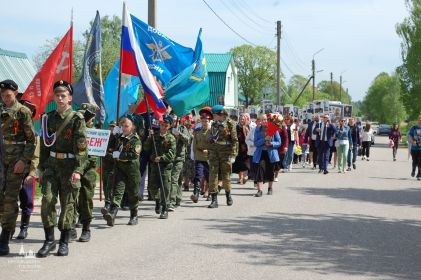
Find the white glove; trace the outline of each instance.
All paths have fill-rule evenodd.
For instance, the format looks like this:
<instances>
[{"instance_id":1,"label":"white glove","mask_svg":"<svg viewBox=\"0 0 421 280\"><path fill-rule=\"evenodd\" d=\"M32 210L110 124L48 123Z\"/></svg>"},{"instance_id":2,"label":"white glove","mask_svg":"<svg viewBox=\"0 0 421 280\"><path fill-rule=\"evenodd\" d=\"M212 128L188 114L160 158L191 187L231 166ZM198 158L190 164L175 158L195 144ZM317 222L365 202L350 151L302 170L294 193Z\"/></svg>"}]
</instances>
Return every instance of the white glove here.
<instances>
[{"instance_id":1,"label":"white glove","mask_svg":"<svg viewBox=\"0 0 421 280\"><path fill-rule=\"evenodd\" d=\"M122 132L122 131L121 127L118 126L114 127L114 128L112 132L113 135L121 134Z\"/></svg>"},{"instance_id":2,"label":"white glove","mask_svg":"<svg viewBox=\"0 0 421 280\"><path fill-rule=\"evenodd\" d=\"M114 151L113 154L113 158L118 159L120 155L120 151Z\"/></svg>"}]
</instances>

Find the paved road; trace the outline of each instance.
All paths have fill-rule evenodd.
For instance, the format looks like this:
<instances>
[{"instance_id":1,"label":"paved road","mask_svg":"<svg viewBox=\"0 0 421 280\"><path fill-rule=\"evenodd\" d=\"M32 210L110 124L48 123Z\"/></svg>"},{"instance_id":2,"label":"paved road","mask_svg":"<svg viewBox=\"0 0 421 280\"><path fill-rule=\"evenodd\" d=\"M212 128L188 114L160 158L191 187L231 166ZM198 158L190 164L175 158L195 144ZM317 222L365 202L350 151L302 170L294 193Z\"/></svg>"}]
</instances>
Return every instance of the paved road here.
<instances>
[{"instance_id":1,"label":"paved road","mask_svg":"<svg viewBox=\"0 0 421 280\"><path fill-rule=\"evenodd\" d=\"M0 259L0 279L22 279L22 272L26 279L115 279L328 279L421 279L421 183L409 177L409 165L406 150L399 151L398 162L391 162L391 150L386 147L386 138L377 137L378 146L373 147L371 161L359 161L357 170L342 175L332 170L331 174L325 176L297 166L291 173L280 175L280 182L276 183L273 196L253 197L255 191L251 183L234 187L234 205L230 207L225 206L225 196L220 196L220 209L207 209L207 201L193 204L188 201L189 193L184 193L185 202L182 208L171 214L169 220L158 220L149 201L142 204L139 226L126 226L129 213L120 211L116 227L108 228L102 219L99 210L103 203L97 201L91 243L70 243L70 256L62 258L51 255L45 259L24 258L17 255L20 249L37 251L42 244L43 234L38 207L34 217L29 239L22 243L14 240L11 245L12 256Z\"/></svg>"}]
</instances>

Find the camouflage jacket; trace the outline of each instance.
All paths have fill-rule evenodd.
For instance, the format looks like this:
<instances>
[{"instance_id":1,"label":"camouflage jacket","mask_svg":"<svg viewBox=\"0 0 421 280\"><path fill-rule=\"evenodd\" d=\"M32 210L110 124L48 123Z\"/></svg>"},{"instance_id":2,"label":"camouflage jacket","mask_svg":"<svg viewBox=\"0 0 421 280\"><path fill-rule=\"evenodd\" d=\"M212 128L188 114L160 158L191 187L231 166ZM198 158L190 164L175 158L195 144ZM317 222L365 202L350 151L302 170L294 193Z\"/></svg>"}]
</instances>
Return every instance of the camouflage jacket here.
<instances>
[{"instance_id":1,"label":"camouflage jacket","mask_svg":"<svg viewBox=\"0 0 421 280\"><path fill-rule=\"evenodd\" d=\"M69 153L75 155L75 167L74 171L83 175L87 161L87 150L86 127L85 121L83 115L78 112L73 112L71 108L68 108L65 112L61 113L54 111L48 113L47 130L48 134L51 135L57 131L62 125L69 114L73 114L70 120L66 125L59 136L57 138L55 142L51 147L47 147L42 139L41 140L40 163L38 169L44 171L48 166L48 160L50 157L50 152L61 153Z\"/></svg>"},{"instance_id":2,"label":"camouflage jacket","mask_svg":"<svg viewBox=\"0 0 421 280\"><path fill-rule=\"evenodd\" d=\"M154 161L155 157L160 157L160 162L165 164L166 163L171 163L175 160L176 146L176 141L173 135L169 132L164 135L161 135L158 133L156 131L154 135L150 135L145 143L145 150L150 152L151 155L149 160ZM156 153L153 144L153 139L154 137L156 148Z\"/></svg>"},{"instance_id":3,"label":"camouflage jacket","mask_svg":"<svg viewBox=\"0 0 421 280\"><path fill-rule=\"evenodd\" d=\"M193 144L194 154L194 159L200 161L207 161L208 159L208 155L203 152L203 151L208 149L209 143L210 133L210 129L209 127L206 129L202 127L198 130L194 132Z\"/></svg>"},{"instance_id":4,"label":"camouflage jacket","mask_svg":"<svg viewBox=\"0 0 421 280\"><path fill-rule=\"evenodd\" d=\"M139 156L141 151L141 142L137 133L133 133L127 136L121 135L120 135L116 143L116 151L120 151L119 161L130 161L139 160Z\"/></svg>"},{"instance_id":5,"label":"camouflage jacket","mask_svg":"<svg viewBox=\"0 0 421 280\"><path fill-rule=\"evenodd\" d=\"M227 119L223 121L213 121L210 130L210 144L207 150L217 150L223 147L229 147L231 152L231 156L236 157L238 150L238 140L235 123L231 119Z\"/></svg>"},{"instance_id":6,"label":"camouflage jacket","mask_svg":"<svg viewBox=\"0 0 421 280\"><path fill-rule=\"evenodd\" d=\"M22 160L28 165L33 158L35 150L36 144L33 122L32 121L32 115L30 110L16 101L9 109L3 106L0 110L2 136L1 141L3 142L4 156L2 156L3 162L12 164L18 160Z\"/></svg>"},{"instance_id":7,"label":"camouflage jacket","mask_svg":"<svg viewBox=\"0 0 421 280\"><path fill-rule=\"evenodd\" d=\"M187 148L191 141L191 135L189 131L185 126L181 125L177 128L174 128L178 130L178 135L173 134L176 140L176 152L174 161L185 161L186 156Z\"/></svg>"}]
</instances>

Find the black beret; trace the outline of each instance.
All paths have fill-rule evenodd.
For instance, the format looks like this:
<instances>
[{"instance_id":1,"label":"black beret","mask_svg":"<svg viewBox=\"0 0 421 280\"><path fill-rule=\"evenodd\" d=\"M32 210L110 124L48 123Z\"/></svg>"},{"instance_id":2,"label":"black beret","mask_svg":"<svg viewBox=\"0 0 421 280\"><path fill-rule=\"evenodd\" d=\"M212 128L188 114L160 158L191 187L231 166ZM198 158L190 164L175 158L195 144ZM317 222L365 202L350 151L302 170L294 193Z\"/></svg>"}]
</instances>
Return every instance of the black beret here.
<instances>
[{"instance_id":1,"label":"black beret","mask_svg":"<svg viewBox=\"0 0 421 280\"><path fill-rule=\"evenodd\" d=\"M0 88L3 89L8 89L13 91L17 91L18 89L18 85L12 80L9 79L5 80L1 82L0 83Z\"/></svg>"},{"instance_id":2,"label":"black beret","mask_svg":"<svg viewBox=\"0 0 421 280\"><path fill-rule=\"evenodd\" d=\"M54 93L56 90L56 88L60 88L60 87L65 89L69 91L70 95L74 94L73 93L73 88L71 84L64 80L60 80L56 82L55 82L53 86Z\"/></svg>"}]
</instances>

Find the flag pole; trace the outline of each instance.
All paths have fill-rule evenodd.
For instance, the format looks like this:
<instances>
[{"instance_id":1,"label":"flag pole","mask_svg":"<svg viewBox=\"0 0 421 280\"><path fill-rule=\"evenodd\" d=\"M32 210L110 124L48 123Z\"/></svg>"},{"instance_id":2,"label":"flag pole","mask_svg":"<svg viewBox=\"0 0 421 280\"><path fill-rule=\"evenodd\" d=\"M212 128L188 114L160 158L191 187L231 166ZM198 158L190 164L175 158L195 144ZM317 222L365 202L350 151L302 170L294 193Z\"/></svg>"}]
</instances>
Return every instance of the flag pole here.
<instances>
[{"instance_id":1,"label":"flag pole","mask_svg":"<svg viewBox=\"0 0 421 280\"><path fill-rule=\"evenodd\" d=\"M72 6L71 13L71 19L70 26L71 30L70 39L70 55L69 53L70 59L70 81L68 82L72 83L72 79L73 71L72 72L73 64L73 8Z\"/></svg>"},{"instance_id":2,"label":"flag pole","mask_svg":"<svg viewBox=\"0 0 421 280\"><path fill-rule=\"evenodd\" d=\"M164 206L164 204L166 209L166 201L165 190L162 177L161 168L159 162L155 164L157 164L159 177L160 181L161 206ZM146 96L147 93L144 90L144 97L146 105L147 114L149 122L149 128L152 129L152 126L151 117L149 113L151 111L149 105L148 100ZM152 139L155 155L157 155L157 151L155 139L153 135L149 135Z\"/></svg>"}]
</instances>

